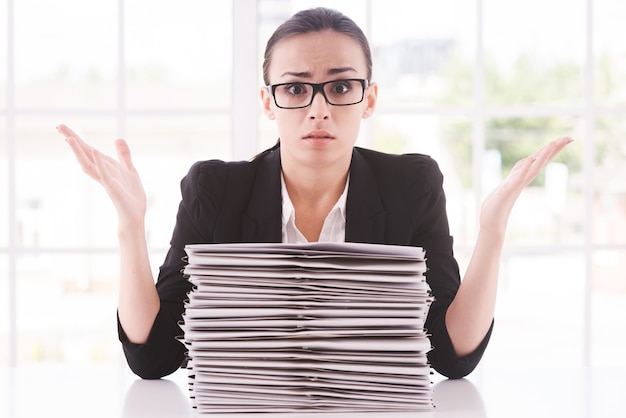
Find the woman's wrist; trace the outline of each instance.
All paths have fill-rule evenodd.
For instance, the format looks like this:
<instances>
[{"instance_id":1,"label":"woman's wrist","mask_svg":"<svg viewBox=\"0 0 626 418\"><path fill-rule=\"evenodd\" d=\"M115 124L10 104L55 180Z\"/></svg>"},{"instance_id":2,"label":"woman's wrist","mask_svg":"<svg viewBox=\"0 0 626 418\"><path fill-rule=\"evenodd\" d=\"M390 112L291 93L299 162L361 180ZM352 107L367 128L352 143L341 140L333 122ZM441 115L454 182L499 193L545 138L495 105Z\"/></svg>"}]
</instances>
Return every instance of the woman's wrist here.
<instances>
[{"instance_id":1,"label":"woman's wrist","mask_svg":"<svg viewBox=\"0 0 626 418\"><path fill-rule=\"evenodd\" d=\"M499 227L492 225L487 226L480 226L478 237L478 242L482 242L490 244L490 246L499 246L501 247L504 243L506 232L506 225Z\"/></svg>"},{"instance_id":2,"label":"woman's wrist","mask_svg":"<svg viewBox=\"0 0 626 418\"><path fill-rule=\"evenodd\" d=\"M124 220L120 219L118 223L118 237L120 241L126 239L135 239L139 236L142 240L146 238L145 237L145 224L143 220Z\"/></svg>"}]
</instances>

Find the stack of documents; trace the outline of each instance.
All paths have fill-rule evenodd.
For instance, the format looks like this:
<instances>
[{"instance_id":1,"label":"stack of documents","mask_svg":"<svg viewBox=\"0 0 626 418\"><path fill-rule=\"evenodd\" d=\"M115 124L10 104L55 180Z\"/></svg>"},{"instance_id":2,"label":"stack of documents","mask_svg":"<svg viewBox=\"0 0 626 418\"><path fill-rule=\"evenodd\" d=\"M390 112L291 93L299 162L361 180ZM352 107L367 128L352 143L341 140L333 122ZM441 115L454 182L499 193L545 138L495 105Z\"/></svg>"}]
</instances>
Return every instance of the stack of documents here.
<instances>
[{"instance_id":1,"label":"stack of documents","mask_svg":"<svg viewBox=\"0 0 626 418\"><path fill-rule=\"evenodd\" d=\"M188 263L183 271L194 286L189 295L181 326L184 332L183 341L189 351L190 390L194 405L200 412L225 413L330 411L336 412L429 410L433 409L430 370L426 356L431 347L423 325L433 298L424 276L426 267L423 249L414 247L345 243L311 243L307 244L204 244L187 246Z\"/></svg>"}]
</instances>

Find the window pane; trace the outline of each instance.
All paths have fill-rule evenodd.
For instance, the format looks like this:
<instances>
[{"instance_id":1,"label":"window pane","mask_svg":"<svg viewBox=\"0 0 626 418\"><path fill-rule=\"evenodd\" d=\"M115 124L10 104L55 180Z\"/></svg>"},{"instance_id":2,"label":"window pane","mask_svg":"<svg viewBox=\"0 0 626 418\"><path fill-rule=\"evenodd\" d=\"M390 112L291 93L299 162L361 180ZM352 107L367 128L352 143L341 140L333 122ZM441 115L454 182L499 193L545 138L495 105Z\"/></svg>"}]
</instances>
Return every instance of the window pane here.
<instances>
[{"instance_id":1,"label":"window pane","mask_svg":"<svg viewBox=\"0 0 626 418\"><path fill-rule=\"evenodd\" d=\"M117 337L116 312L117 306L118 269L117 255L97 255L79 254L67 255L34 254L20 256L17 263L18 285L17 291L18 363L52 363L56 362L77 363L112 363L119 364L121 357L121 349Z\"/></svg>"},{"instance_id":2,"label":"window pane","mask_svg":"<svg viewBox=\"0 0 626 418\"><path fill-rule=\"evenodd\" d=\"M232 1L208 2L204 0L182 0L175 3L164 0L125 1L125 27L126 41L125 45L127 105L131 109L158 108L185 109L211 106L225 108L229 106L232 68Z\"/></svg>"},{"instance_id":3,"label":"window pane","mask_svg":"<svg viewBox=\"0 0 626 418\"><path fill-rule=\"evenodd\" d=\"M530 0L521 2L513 0L483 0L484 26L483 37L485 50L486 92L486 102L493 105L514 105L537 104L552 106L575 105L581 104L584 89L582 71L585 54L585 0L559 1ZM568 18L563 18L566 9Z\"/></svg>"},{"instance_id":4,"label":"window pane","mask_svg":"<svg viewBox=\"0 0 626 418\"><path fill-rule=\"evenodd\" d=\"M180 181L187 173L192 164L200 160L215 159L230 160L232 156L231 141L231 125L228 115L208 115L204 116L173 116L131 117L127 123L126 136L134 156L133 161L141 176L148 199L148 207L146 225L149 245L158 248L167 247L170 240L180 199Z\"/></svg>"},{"instance_id":5,"label":"window pane","mask_svg":"<svg viewBox=\"0 0 626 418\"><path fill-rule=\"evenodd\" d=\"M487 152L483 169L483 185L485 194L490 192L510 171L517 161L528 156L551 140L567 135L579 140L571 144L547 166L522 194L516 204L507 229L507 244L565 244L582 243L584 236L584 212L582 166L582 120L572 117L554 117L514 118L488 119L486 130L486 142Z\"/></svg>"},{"instance_id":6,"label":"window pane","mask_svg":"<svg viewBox=\"0 0 626 418\"><path fill-rule=\"evenodd\" d=\"M473 86L476 36L475 3L449 0L435 2L423 0L372 0L372 18L371 45L374 63L373 78L380 86L380 104L423 104L430 105L443 104L468 105L473 99Z\"/></svg>"},{"instance_id":7,"label":"window pane","mask_svg":"<svg viewBox=\"0 0 626 418\"><path fill-rule=\"evenodd\" d=\"M17 244L26 248L47 247L55 247L116 246L117 238L114 227L113 207L98 184L82 172L69 147L55 129L60 122L58 117L17 117L16 121L17 153L16 165L17 221ZM115 137L115 120L107 118L76 118L67 121L75 131L91 144L106 153L112 153L112 142Z\"/></svg>"},{"instance_id":8,"label":"window pane","mask_svg":"<svg viewBox=\"0 0 626 418\"><path fill-rule=\"evenodd\" d=\"M626 281L624 281L624 271L626 271L626 251L594 250L592 261L593 286L592 299L592 340L591 344L592 356L592 366L626 366L626 360L623 355L623 348L626 343Z\"/></svg>"},{"instance_id":9,"label":"window pane","mask_svg":"<svg viewBox=\"0 0 626 418\"><path fill-rule=\"evenodd\" d=\"M493 335L482 363L489 366L547 366L551 367L581 365L583 361L584 315L585 259L582 252L580 253L505 256L502 260Z\"/></svg>"},{"instance_id":10,"label":"window pane","mask_svg":"<svg viewBox=\"0 0 626 418\"><path fill-rule=\"evenodd\" d=\"M624 105L626 101L626 46L623 42L617 41L616 34L621 34L623 30L624 15L626 17L626 3L621 0L595 0L593 4L594 23L594 56L595 98L598 104L605 105Z\"/></svg>"},{"instance_id":11,"label":"window pane","mask_svg":"<svg viewBox=\"0 0 626 418\"><path fill-rule=\"evenodd\" d=\"M70 0L62 0L51 2L43 2L36 0L15 1L15 55L16 105L20 108L30 107L77 108L112 108L116 103L116 89L118 58L117 52L118 36L118 2L78 2Z\"/></svg>"},{"instance_id":12,"label":"window pane","mask_svg":"<svg viewBox=\"0 0 626 418\"><path fill-rule=\"evenodd\" d=\"M596 150L594 178L593 233L594 244L626 244L626 181L626 143L624 139L626 135L626 123L621 115L599 118L596 124L596 135L595 146Z\"/></svg>"}]
</instances>

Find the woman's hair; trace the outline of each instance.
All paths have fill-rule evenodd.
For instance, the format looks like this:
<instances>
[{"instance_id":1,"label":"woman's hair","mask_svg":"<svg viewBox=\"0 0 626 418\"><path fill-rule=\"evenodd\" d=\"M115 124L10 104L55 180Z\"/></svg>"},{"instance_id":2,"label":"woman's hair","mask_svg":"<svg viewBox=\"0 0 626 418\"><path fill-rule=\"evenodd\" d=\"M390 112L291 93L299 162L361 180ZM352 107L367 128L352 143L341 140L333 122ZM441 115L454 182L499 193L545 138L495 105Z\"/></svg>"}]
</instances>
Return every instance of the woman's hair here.
<instances>
[{"instance_id":1,"label":"woman's hair","mask_svg":"<svg viewBox=\"0 0 626 418\"><path fill-rule=\"evenodd\" d=\"M314 32L318 32L326 30L332 30L336 32L350 36L357 41L360 45L364 54L367 68L367 79L371 82L372 64L371 53L368 40L363 32L355 22L340 12L329 8L319 7L300 11L294 15L278 27L269 39L267 43L264 55L263 70L263 79L265 84L269 86L269 71L273 50L276 44L282 40L292 36Z\"/></svg>"}]
</instances>

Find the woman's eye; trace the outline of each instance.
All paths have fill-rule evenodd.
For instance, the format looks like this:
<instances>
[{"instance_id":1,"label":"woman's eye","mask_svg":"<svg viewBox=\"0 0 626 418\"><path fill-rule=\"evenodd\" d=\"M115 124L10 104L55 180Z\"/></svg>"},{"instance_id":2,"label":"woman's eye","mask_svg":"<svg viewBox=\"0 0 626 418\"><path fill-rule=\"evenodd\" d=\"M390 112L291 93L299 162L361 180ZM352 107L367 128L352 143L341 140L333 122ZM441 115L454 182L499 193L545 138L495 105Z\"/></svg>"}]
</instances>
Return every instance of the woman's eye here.
<instances>
[{"instance_id":1,"label":"woman's eye","mask_svg":"<svg viewBox=\"0 0 626 418\"><path fill-rule=\"evenodd\" d=\"M300 95L306 92L305 87L301 84L290 84L292 85L286 86L286 88L287 92L292 95Z\"/></svg>"},{"instance_id":2,"label":"woman's eye","mask_svg":"<svg viewBox=\"0 0 626 418\"><path fill-rule=\"evenodd\" d=\"M333 93L338 94L343 94L347 93L350 89L349 85L345 83L338 83L334 85L333 86L333 90L332 88Z\"/></svg>"}]
</instances>

